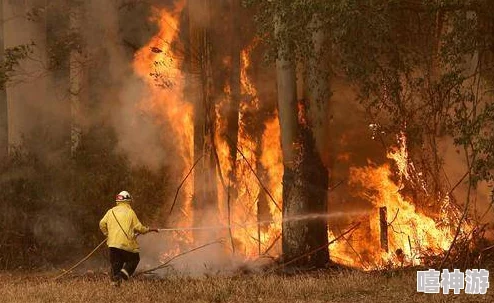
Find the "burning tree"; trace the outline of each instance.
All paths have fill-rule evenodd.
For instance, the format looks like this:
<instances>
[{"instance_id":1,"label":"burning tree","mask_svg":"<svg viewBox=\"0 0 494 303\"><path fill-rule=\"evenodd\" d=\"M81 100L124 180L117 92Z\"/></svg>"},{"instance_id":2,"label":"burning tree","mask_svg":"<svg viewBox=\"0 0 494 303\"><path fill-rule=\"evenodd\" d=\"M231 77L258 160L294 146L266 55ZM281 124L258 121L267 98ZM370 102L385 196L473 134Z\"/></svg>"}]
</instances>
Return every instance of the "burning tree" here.
<instances>
[{"instance_id":1,"label":"burning tree","mask_svg":"<svg viewBox=\"0 0 494 303\"><path fill-rule=\"evenodd\" d=\"M274 14L275 35L278 39L276 64L278 89L278 106L280 121L284 171L283 180L283 217L288 218L311 213L324 214L327 210L328 171L322 161L322 154L324 150L324 143L327 139L324 130L326 126L323 121L327 114L326 110L328 87L324 78L320 79L318 86L315 82L319 70L315 65L316 58L311 58L307 73L311 75L309 85L304 88L312 93L301 100L297 100L296 58L290 42L286 38L290 13L287 9L279 6ZM326 220L301 220L296 222L286 221L283 226L283 256L289 260L312 251L305 259L301 259L299 264L310 265L321 267L325 265L328 259L327 241L327 225ZM323 28L317 28L318 16L314 15L315 24L313 41L317 54L320 55L324 38Z\"/></svg>"},{"instance_id":2,"label":"burning tree","mask_svg":"<svg viewBox=\"0 0 494 303\"><path fill-rule=\"evenodd\" d=\"M239 28L227 29L219 25L218 12L228 12L232 21L240 9L238 1L227 2L226 8L207 1L189 2L178 1L173 10L156 10L156 20L160 25L160 32L136 54L135 69L150 85L151 94L144 102L150 109L159 111L170 124L172 141L177 143L177 159L181 160L179 172L186 176L193 175L194 183L188 182L178 204L174 205L184 217L175 221L188 225L220 221L229 228L215 234L230 237L230 251L249 257L271 251L282 233L282 251L274 249L287 260L301 257L295 265L323 266L329 261L327 241L335 236L332 230L328 238L327 217L315 219L304 215L327 214L327 190L331 175L328 169L337 157L329 145L328 119L331 114L330 79L336 78L336 72L345 72L345 80L356 85L376 138L380 138L394 166L369 164L366 168L351 168L348 185L361 189L354 196L368 202L371 210L359 220L369 222L369 228L361 228L343 241L332 243L333 257L352 260L349 265L371 268L388 263L393 265L414 264L429 251L437 254L449 249L459 237L470 231L470 223L464 224L469 204L467 199L463 213L456 204L452 187L446 185L438 146L440 137L446 134L457 137L457 143L464 145L467 162L472 164L485 150L468 130L457 125L485 125L492 112L469 87L480 80L468 81L459 65L445 64L449 35L456 35L455 11L450 12L440 7L431 11L422 6L402 7L384 1L376 11L364 4L346 3L338 7L321 0L308 3L277 1L258 3L258 20L268 52L276 63L277 107L264 105L249 72L251 51L261 38L251 41L236 39ZM394 24L395 17L406 13L416 9L428 26L425 32L412 32L406 42L393 40L416 23L412 20L403 24ZM349 244L355 235L370 236L373 244L382 238L382 247L369 249ZM214 42L219 36L232 37L232 48L220 51ZM468 166L469 188L474 185L473 164ZM344 21L357 18L369 26L364 28ZM381 23L371 26L375 14L382 14ZM423 34L433 38L426 43L417 38ZM457 52L457 59L466 57L466 52ZM187 16L186 21L178 22L179 15ZM393 45L407 45L411 48L394 48ZM484 111L471 119L479 107ZM388 213L378 218L379 209ZM268 108L268 116L259 115ZM195 238L187 236L189 244ZM301 215L301 220L290 220ZM207 13L194 16L198 11Z\"/></svg>"},{"instance_id":3,"label":"burning tree","mask_svg":"<svg viewBox=\"0 0 494 303\"><path fill-rule=\"evenodd\" d=\"M8 90L0 95L0 144L10 145L20 137L20 108L41 98L31 87L40 87L47 100L40 106L46 121L29 123L31 149L51 163L53 154L70 168L58 176L70 193L58 196L58 189L44 190L55 183L35 184L23 207L7 204L4 223L16 221L11 212L35 214L29 201L52 192L58 201L92 198L129 179L118 179L116 171L126 173L137 163L173 176L177 190L162 204L160 212L146 205L158 223L175 227L164 253L185 252L207 240L226 238L225 245L206 246L221 262L256 261L266 256L294 266L323 267L330 261L366 269L424 264L432 260L443 266L465 257L465 264L492 248L476 240L485 232L492 202L486 183L492 181L494 108L492 104L493 6L489 1L337 1L241 0L99 1L54 1L33 7L27 18L43 22L29 24L31 34L39 35L36 45L15 45L17 35L8 35L29 22L15 17L3 25L4 58L0 59L1 86ZM30 80L34 86L6 87L26 58L49 68L41 82ZM112 185L93 180L99 166L118 166L120 170L107 169ZM167 185L157 173L151 182L136 189L147 192L150 186L161 192ZM77 181L85 168L92 187L100 188L87 195ZM25 12L32 3L9 3L0 14L8 15L13 7ZM106 156L123 146L125 156L108 165ZM10 170L2 182L21 191L27 182L11 183ZM59 206L47 198L38 204L48 213ZM139 20L142 32L127 24ZM4 239L17 239L17 234L7 232ZM97 215L100 205L91 205L91 212ZM0 156L13 159L4 147ZM33 174L45 178L39 166ZM481 206L481 187L486 193ZM141 171L143 180L151 176ZM19 195L14 189L9 197Z\"/></svg>"}]
</instances>

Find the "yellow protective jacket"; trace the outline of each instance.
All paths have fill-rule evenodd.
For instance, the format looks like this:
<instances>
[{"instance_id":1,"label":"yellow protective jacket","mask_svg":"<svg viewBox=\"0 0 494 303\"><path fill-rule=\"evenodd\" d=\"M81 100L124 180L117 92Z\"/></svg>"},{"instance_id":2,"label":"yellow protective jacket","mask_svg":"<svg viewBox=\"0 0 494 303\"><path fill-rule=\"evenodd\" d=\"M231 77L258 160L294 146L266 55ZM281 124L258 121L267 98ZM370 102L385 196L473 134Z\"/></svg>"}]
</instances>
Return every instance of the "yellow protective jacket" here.
<instances>
[{"instance_id":1,"label":"yellow protective jacket","mask_svg":"<svg viewBox=\"0 0 494 303\"><path fill-rule=\"evenodd\" d=\"M108 247L112 247L135 253L139 252L139 246L136 240L137 234L143 234L149 232L149 227L142 225L128 202L117 202L117 205L109 210L101 220L99 226L104 235L108 237L107 242Z\"/></svg>"}]
</instances>

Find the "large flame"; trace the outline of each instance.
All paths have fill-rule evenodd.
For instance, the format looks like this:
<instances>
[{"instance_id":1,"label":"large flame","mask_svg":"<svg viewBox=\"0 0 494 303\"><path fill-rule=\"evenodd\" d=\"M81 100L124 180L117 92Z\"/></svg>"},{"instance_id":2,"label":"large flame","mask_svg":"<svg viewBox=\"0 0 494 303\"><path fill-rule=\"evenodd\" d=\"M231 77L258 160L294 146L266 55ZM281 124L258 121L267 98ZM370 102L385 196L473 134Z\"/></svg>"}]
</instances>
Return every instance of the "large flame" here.
<instances>
[{"instance_id":1,"label":"large flame","mask_svg":"<svg viewBox=\"0 0 494 303\"><path fill-rule=\"evenodd\" d=\"M260 121L264 125L256 135L247 126L248 117L258 114L262 109L256 87L249 76L250 54L258 41L254 41L241 52L241 91L242 95L238 117L238 152L235 159L230 159L229 145L224 135L226 126L222 109L231 103L231 93L229 85L225 84L222 97L215 105L216 114L214 144L217 151L219 166L216 171L218 187L218 212L216 216L221 222L209 222L214 226L230 227L235 254L251 260L267 253L275 257L281 253L280 241L281 227L282 183L283 168L280 141L280 128L277 114ZM356 196L369 202L372 206L367 215L360 217L361 227L341 240L330 245L330 254L334 261L359 268L368 269L389 265L396 266L421 263L421 258L429 252L439 253L448 248L454 236L454 223L449 215L452 211L440 211L434 219L417 210L415 202L403 196L400 191L403 187L402 179L411 179L416 172L408 158L405 139L402 135L399 148L391 151L388 156L398 166L398 182L394 176L390 164L376 165L371 163L366 167L355 167L350 170L349 184L359 190ZM176 2L173 10L155 10L153 20L161 29L146 45L135 54L134 65L135 73L146 82L149 93L141 103L141 108L158 115L171 131L167 138L172 139L180 162L180 173L185 176L193 164L193 104L186 100L183 93L186 74L182 71L182 56L172 46L178 44L179 17L185 4L184 0ZM192 212L193 178L189 178L182 191L179 211L174 213L174 223L180 226L192 226ZM379 207L387 207L388 251L382 249L380 243L380 224ZM190 243L194 241L192 232L178 234L177 239ZM261 214L261 198L268 207L268 213ZM230 176L234 170L235 184L230 184ZM448 209L448 201L444 200L442 210ZM330 231L329 241L338 235ZM165 253L172 254L179 251L178 245L173 251ZM348 155L342 155L341 159L349 159ZM413 180L421 180L419 175ZM234 188L234 198L230 188ZM231 204L228 211L227 200Z\"/></svg>"},{"instance_id":2,"label":"large flame","mask_svg":"<svg viewBox=\"0 0 494 303\"><path fill-rule=\"evenodd\" d=\"M179 157L177 166L181 168L177 173L185 176L193 161L193 105L184 99L185 76L181 69L182 64L181 57L172 47L173 43L178 40L179 28L179 16L185 4L184 0L175 2L175 7L172 11L154 9L151 21L159 25L159 32L143 47L135 55L133 65L135 73L147 83L148 95L141 101L140 106L144 111L148 111L160 116L162 121L166 121L171 133L167 134L166 139L178 148L177 153ZM180 223L184 226L190 226L192 222L191 199L185 199L180 205L179 212L183 218ZM181 197L191 197L193 192L193 182L186 182L184 186ZM191 241L190 237L183 237Z\"/></svg>"},{"instance_id":3,"label":"large flame","mask_svg":"<svg viewBox=\"0 0 494 303\"><path fill-rule=\"evenodd\" d=\"M242 97L239 114L238 146L243 155L238 154L234 162L236 179L239 183L233 185L236 190L235 201L231 201L230 220L229 222L226 204L228 197L228 177L233 168L226 139L221 136L225 131L221 108L228 105L231 100L230 86L224 85L224 99L216 103L215 143L220 167L217 171L218 193L218 217L221 221L221 225L231 227L237 253L249 258L256 257L269 249L271 253L276 255L279 251L274 243L279 237L282 223L265 222L259 228L258 203L263 190L256 176L261 165L267 170L266 187L277 203L281 206L281 150L279 144L279 124L276 116L266 122L265 132L256 139L244 129L246 115L259 111L259 101L255 87L247 73L250 63L249 55L257 42L241 52L241 87ZM176 140L177 153L180 157L182 170L180 172L184 177L193 164L193 104L185 99L183 92L186 75L182 71L182 56L172 46L178 44L179 16L185 5L185 1L177 1L173 10L155 10L151 21L157 23L160 30L150 41L135 54L134 67L135 73L147 83L149 93L141 103L141 108L159 115L166 122L172 132L168 137ZM192 177L185 184L181 197L180 210L175 216L177 220L172 221L178 225L187 227L192 225L192 207L191 199L193 192ZM280 220L282 214L271 201L269 205L272 219ZM188 242L193 241L193 233L182 234ZM215 226L219 226L218 222L209 222ZM261 145L261 149L256 148Z\"/></svg>"},{"instance_id":4,"label":"large flame","mask_svg":"<svg viewBox=\"0 0 494 303\"><path fill-rule=\"evenodd\" d=\"M250 53L257 44L256 39L254 42L241 52L241 99L238 118L239 122L238 147L239 151L234 159L236 184L234 184L236 196L234 201L230 201L231 215L230 222L226 222L228 215L225 211L222 201L228 200L228 193L224 191L219 192L219 200L222 207L223 221L227 225L232 225L232 235L234 239L235 251L247 258L253 258L263 254L269 249L271 253L279 254L279 247L270 249L275 245L281 230L281 223L277 223L281 218L280 210L276 208L276 204L280 205L281 197L281 149L279 145L279 124L276 116L265 122L264 131L260 137L249 133L246 126L248 117L260 111L258 92L248 74L248 70L250 66ZM220 134L225 124L220 114L221 110L217 110L216 143L222 175L227 177L233 169L229 156L229 148L225 139ZM271 219L268 223L260 220L260 197L267 194L263 185L276 202L268 201ZM218 109L231 101L231 89L227 84L224 90L225 99L216 105ZM261 167L267 170L267 177L262 181L268 184L260 184L259 177Z\"/></svg>"},{"instance_id":5,"label":"large flame","mask_svg":"<svg viewBox=\"0 0 494 303\"><path fill-rule=\"evenodd\" d=\"M422 190L426 191L420 173L417 173L413 164L409 159L405 136L402 132L398 137L398 147L390 150L387 155L393 162L397 168L397 173L393 173L390 164L376 165L372 163L365 167L351 167L350 172L349 185L357 189L355 196L371 203L372 207L366 216L359 219L367 224L352 235L352 239L334 243L331 247L331 252L337 261L346 265L368 269L387 267L423 264L425 256L440 254L449 248L455 235L455 228L458 223L458 211L446 197L442 202L434 218L419 211L416 207L416 202L403 196L401 192L404 186L404 179L411 181L420 180ZM388 247L387 252L381 245L381 221L379 210L382 206L386 208L387 214L386 218ZM472 228L466 223L462 230L463 234Z\"/></svg>"}]
</instances>

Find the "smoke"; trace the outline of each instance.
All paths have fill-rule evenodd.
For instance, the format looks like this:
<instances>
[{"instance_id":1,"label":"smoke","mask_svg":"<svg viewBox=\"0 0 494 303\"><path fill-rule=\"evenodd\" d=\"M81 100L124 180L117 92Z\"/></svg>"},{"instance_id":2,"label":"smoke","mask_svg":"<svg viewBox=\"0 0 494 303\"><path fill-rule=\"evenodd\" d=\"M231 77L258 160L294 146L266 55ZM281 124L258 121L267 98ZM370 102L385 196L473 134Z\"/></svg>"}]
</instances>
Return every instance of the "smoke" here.
<instances>
[{"instance_id":1,"label":"smoke","mask_svg":"<svg viewBox=\"0 0 494 303\"><path fill-rule=\"evenodd\" d=\"M108 59L108 75L110 79L111 87L99 87L104 97L103 103L109 113L109 119L118 137L117 152L126 155L131 163L136 166L144 166L154 170L166 165L165 161L169 158L163 144L162 135L166 131L162 124L156 123L156 118L152 114L141 109L140 104L148 93L148 87L134 75L132 68L133 50L125 47L125 43L133 45L140 42L144 38L150 35L151 28L143 28L136 25L147 18L145 9L136 10L137 17L122 13L122 8L117 1L88 1L86 11L91 20L92 28L85 34L92 57L103 56ZM128 34L129 30L136 41L129 42ZM136 28L142 30L136 33Z\"/></svg>"},{"instance_id":2,"label":"smoke","mask_svg":"<svg viewBox=\"0 0 494 303\"><path fill-rule=\"evenodd\" d=\"M444 138L438 142L438 148L440 155L445 163L444 168L444 172L451 187L455 186L457 183L457 186L451 194L459 205L463 205L466 203L468 194L468 178L465 178L465 174L468 170L468 164L464 152L461 147L455 146L452 138ZM492 222L494 218L494 213L490 209L492 187L486 182L481 182L473 190L471 194L471 202L470 215L472 216L482 224Z\"/></svg>"},{"instance_id":3,"label":"smoke","mask_svg":"<svg viewBox=\"0 0 494 303\"><path fill-rule=\"evenodd\" d=\"M200 226L188 227L177 226L161 230L159 234L147 234L138 238L139 243L142 248L140 270L145 270L156 267L165 262L169 264L163 269L155 272L162 275L179 273L184 275L225 274L238 272L239 270L252 272L260 270L269 263L268 256L252 256L246 259L240 242L234 242L236 254L232 254L232 248L229 236L228 229L237 230L256 227L274 223L279 224L286 222L292 222L306 220L330 220L340 217L368 215L368 211L352 211L350 212L335 212L328 214L312 214L302 215L285 218L281 221L268 220L246 224L219 225L211 222L218 222L211 220L204 220ZM186 243L177 245L177 239L184 235L191 237L193 233L194 239L194 244Z\"/></svg>"},{"instance_id":4,"label":"smoke","mask_svg":"<svg viewBox=\"0 0 494 303\"><path fill-rule=\"evenodd\" d=\"M156 123L155 119L139 109L137 104L144 96L143 91L145 88L139 80L134 78L129 78L125 80L120 93L120 102L112 118L112 122L118 137L118 151L124 153L128 158L132 164L145 166L151 169L156 170L162 166L168 158L167 153L162 144L162 138L161 134L164 130L160 125Z\"/></svg>"},{"instance_id":5,"label":"smoke","mask_svg":"<svg viewBox=\"0 0 494 303\"><path fill-rule=\"evenodd\" d=\"M141 3L136 8L126 11L121 1L90 0L82 2L86 20L81 29L85 55L84 69L85 87L81 91L81 100L87 100L87 107L92 106L98 110L83 108L80 122L85 131L99 125L109 126L114 130L117 140L115 153L125 155L132 166L143 166L155 171L167 164L178 171L178 142L166 121L159 114L147 109L143 101L152 95L151 87L135 74L132 64L135 52L149 41L158 29L148 20L151 15L151 5ZM33 59L22 63L15 85L8 87L9 115L12 123L9 127L11 145L21 145L24 135L37 133L42 123L52 139L61 142L55 150L46 147L43 141L32 146L45 162L55 163L70 142L68 131L70 127L69 82L61 80L64 76L55 75L47 69L48 63L46 22L34 22L21 17L34 8L43 6L45 1L28 0L23 2L5 1L4 20L10 20L5 23L5 46L10 47L35 41L36 46ZM351 196L351 189L346 185L350 167L384 162L386 151L378 140L373 140L368 125L377 121L370 121L363 108L355 100L355 91L346 83L335 80L332 84L332 114L328 118L331 144L328 163L332 181L329 187L336 186L329 193L329 210L333 215L327 218L333 227L346 225L357 216L365 215L370 202ZM227 227L201 231L171 231L164 234L142 236L138 239L142 246L142 268L159 264L164 252L174 253L186 251L203 244L222 239L222 243L216 243L174 260L173 268L181 272L193 274L211 273L220 268L225 271L237 270L246 266L245 257L233 256ZM49 212L39 212L39 220L33 223L33 233L40 243L52 241L57 246L77 238L79 232L67 217ZM257 72L255 80L262 107L271 113L276 106L274 69L256 67ZM441 146L445 162L445 172L452 185L461 178L467 168L464 158L454 147L451 140L444 140ZM190 16L196 27L207 26L209 17L200 1L193 1L190 6ZM489 189L486 184L482 184L476 190L477 212L482 215L487 209L489 198ZM218 208L196 214L204 224L220 221ZM466 188L462 183L455 191L454 195L460 203L466 200ZM260 51L254 55L253 61L260 62L261 58ZM194 233L194 245L185 240ZM484 218L485 222L494 218L491 213ZM171 7L175 1L169 0L165 5ZM18 178L1 176L0 180ZM43 117L39 122L38 115Z\"/></svg>"},{"instance_id":6,"label":"smoke","mask_svg":"<svg viewBox=\"0 0 494 303\"><path fill-rule=\"evenodd\" d=\"M155 117L139 108L139 104L145 95L147 87L134 76L131 65L133 57L134 47L139 47L143 40L151 36L156 29L141 21L147 19L150 8L143 4L136 9L126 11L121 1L99 1L95 0L81 2L79 10L83 12L82 26L77 29L82 39L83 51L80 74L81 88L79 92L70 92L69 66L62 66L62 70L52 70L53 56L60 56L64 48L65 38L69 33L67 20L62 22L70 8L68 3L61 1L48 2L37 0L4 2L3 16L4 22L4 47L10 48L33 43L32 52L11 75L11 81L7 86L9 125L9 146L24 146L48 163L58 163L70 146L71 111L70 102L71 94L77 93L81 104L77 123L83 126L83 133L97 125L112 126L118 139L116 152L126 155L133 165L147 167L154 170L164 165L167 158L161 134L166 132L162 125L155 122ZM88 109L92 105L97 109Z\"/></svg>"},{"instance_id":7,"label":"smoke","mask_svg":"<svg viewBox=\"0 0 494 303\"><path fill-rule=\"evenodd\" d=\"M217 274L220 269L222 273L230 272L234 272L244 265L245 261L239 256L236 258L232 256L230 249L225 238L219 237L211 241L205 241L197 240L193 245L189 244L183 244L177 247L177 232L167 232L169 233L151 234L147 234L139 239L141 250L141 260L138 270L146 270L157 267L165 262L169 262L168 266L154 272L159 275L180 274L190 276L198 276L206 274Z\"/></svg>"},{"instance_id":8,"label":"smoke","mask_svg":"<svg viewBox=\"0 0 494 303\"><path fill-rule=\"evenodd\" d=\"M47 211L40 212L34 222L32 222L33 233L37 242L42 245L47 245L53 247L59 247L65 245L71 245L77 242L79 232L70 217L46 210Z\"/></svg>"},{"instance_id":9,"label":"smoke","mask_svg":"<svg viewBox=\"0 0 494 303\"><path fill-rule=\"evenodd\" d=\"M70 180L86 181L87 175L73 177L78 173L70 156L72 122L78 123L82 129L83 147L87 135L95 129L113 129L117 142L113 144L113 137L95 139L108 142L92 142L88 144L114 147L114 155L124 155L132 166L144 167L155 171L173 161L163 137L167 127L157 121L156 117L141 107L141 102L146 96L148 87L133 74L132 65L134 52L156 32L156 28L146 21L150 14L150 4L140 4L138 8L126 11L122 6L122 1L62 1L27 0L27 1L2 1L3 43L6 49L28 44L32 50L9 75L11 77L6 89L7 101L9 147L13 150L18 147L36 157L23 158L21 163L12 162L13 168L0 174L0 183L8 189L2 192L2 199L6 199L7 208L14 204L13 214L22 221L14 228L19 229L32 246L55 247L54 254L68 245L80 243L80 238L87 235L87 230L77 225L76 219L93 215L94 210L89 202L83 206L79 204L82 192L84 197L103 192L101 188L86 188L87 184L73 184ZM66 47L81 46L78 64L71 65L71 57ZM72 32L72 21L73 9L82 12L81 26ZM71 91L73 78L80 83L80 91ZM71 101L75 94L80 103L73 108ZM17 160L17 154L13 152L12 160Z\"/></svg>"},{"instance_id":10,"label":"smoke","mask_svg":"<svg viewBox=\"0 0 494 303\"><path fill-rule=\"evenodd\" d=\"M138 271L157 267L165 262L169 262L168 266L153 272L162 276L171 274L175 275L198 276L216 274L220 273L225 274L237 272L248 267L253 271L260 268L260 263L256 264L245 259L242 253L232 254L232 249L228 235L228 226L223 226L213 225L214 220L202 220L203 223L197 228L191 229L186 227L181 230L164 230L157 234L147 234L137 239L141 247L141 261L139 265ZM204 211L208 218L217 216L217 212L209 211ZM194 238L193 242L189 241Z\"/></svg>"},{"instance_id":11,"label":"smoke","mask_svg":"<svg viewBox=\"0 0 494 303\"><path fill-rule=\"evenodd\" d=\"M19 146L23 144L23 138L26 134L30 134L38 127L39 118L43 119L50 110L50 104L46 104L46 100L44 87L46 83L43 73L43 67L46 60L46 56L43 51L45 44L44 34L38 23L26 21L25 14L32 7L25 2L3 1L3 43L5 48L13 48L22 45L30 45L35 42L36 47L31 47L32 52L29 56L35 60L21 60L19 65L14 72L9 73L10 81L7 85L8 118L9 146ZM34 119L33 113L36 113L37 119ZM29 1L32 6L33 1Z\"/></svg>"}]
</instances>

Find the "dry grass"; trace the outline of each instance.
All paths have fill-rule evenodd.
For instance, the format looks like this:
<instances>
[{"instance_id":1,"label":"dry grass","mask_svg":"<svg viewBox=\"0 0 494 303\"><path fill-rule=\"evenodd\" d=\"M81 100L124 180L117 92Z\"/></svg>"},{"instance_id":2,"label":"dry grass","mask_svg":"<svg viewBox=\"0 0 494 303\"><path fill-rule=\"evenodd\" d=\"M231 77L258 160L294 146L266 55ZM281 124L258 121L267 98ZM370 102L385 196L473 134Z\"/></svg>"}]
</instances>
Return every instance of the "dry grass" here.
<instances>
[{"instance_id":1,"label":"dry grass","mask_svg":"<svg viewBox=\"0 0 494 303\"><path fill-rule=\"evenodd\" d=\"M353 302L494 302L494 289L489 289L486 295L433 295L416 293L416 285L415 272L367 273L341 271L312 275L281 276L277 275L247 275L231 277L186 278L172 277L161 279L137 278L117 288L110 286L108 278L102 275L96 276L87 275L80 277L72 277L56 282L41 276L0 274L0 293L2 302L135 302L143 303L148 302Z\"/></svg>"}]
</instances>

